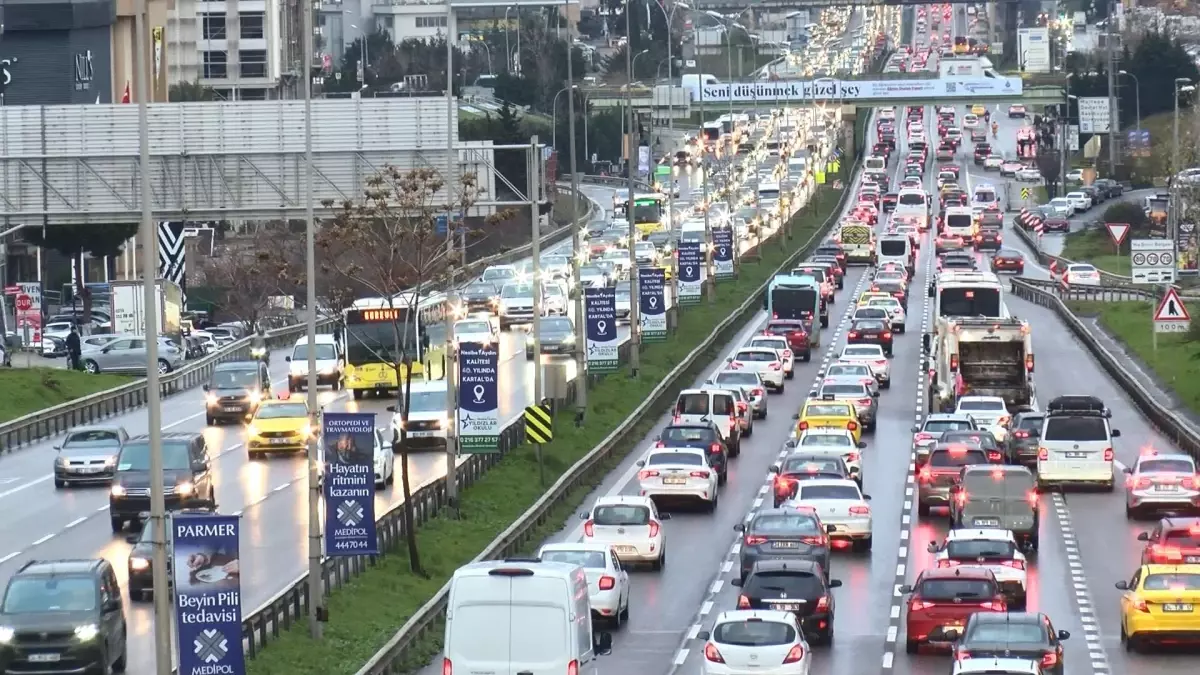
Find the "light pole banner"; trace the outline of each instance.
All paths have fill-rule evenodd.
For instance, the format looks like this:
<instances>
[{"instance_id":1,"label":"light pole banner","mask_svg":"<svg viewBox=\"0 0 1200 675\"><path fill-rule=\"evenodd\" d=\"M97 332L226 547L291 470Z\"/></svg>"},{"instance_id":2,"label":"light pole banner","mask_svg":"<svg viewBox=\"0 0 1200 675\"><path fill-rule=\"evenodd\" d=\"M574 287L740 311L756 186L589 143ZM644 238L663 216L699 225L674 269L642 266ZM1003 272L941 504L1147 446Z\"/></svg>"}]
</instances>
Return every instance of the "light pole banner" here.
<instances>
[{"instance_id":1,"label":"light pole banner","mask_svg":"<svg viewBox=\"0 0 1200 675\"><path fill-rule=\"evenodd\" d=\"M701 302L704 273L704 258L702 250L703 243L698 241L684 241L678 243L678 263L677 267L678 283L678 305L695 305Z\"/></svg>"},{"instance_id":2,"label":"light pole banner","mask_svg":"<svg viewBox=\"0 0 1200 675\"><path fill-rule=\"evenodd\" d=\"M713 252L714 274L717 280L735 278L733 249L734 243L733 230L726 228L712 230L713 244Z\"/></svg>"},{"instance_id":3,"label":"light pole banner","mask_svg":"<svg viewBox=\"0 0 1200 675\"><path fill-rule=\"evenodd\" d=\"M240 589L239 517L203 514L177 514L170 518L172 581L174 590L179 675L242 675L246 672L242 638L242 619Z\"/></svg>"},{"instance_id":4,"label":"light pole banner","mask_svg":"<svg viewBox=\"0 0 1200 675\"><path fill-rule=\"evenodd\" d=\"M324 455L325 469L323 488L326 513L325 552L327 556L351 556L378 553L374 513L375 483L374 463L375 439L375 413L323 413L322 418L322 443Z\"/></svg>"},{"instance_id":5,"label":"light pole banner","mask_svg":"<svg viewBox=\"0 0 1200 675\"><path fill-rule=\"evenodd\" d=\"M463 453L499 453L498 376L498 351L494 346L470 343L462 343L459 348L458 419L460 446Z\"/></svg>"},{"instance_id":6,"label":"light pole banner","mask_svg":"<svg viewBox=\"0 0 1200 675\"><path fill-rule=\"evenodd\" d=\"M588 371L595 374L615 372L620 365L616 315L616 289L612 287L590 287L585 289L586 346L587 366Z\"/></svg>"},{"instance_id":7,"label":"light pole banner","mask_svg":"<svg viewBox=\"0 0 1200 675\"><path fill-rule=\"evenodd\" d=\"M642 342L661 342L666 340L668 333L665 299L665 270L657 267L643 267L638 269L639 299L640 316L639 321Z\"/></svg>"}]
</instances>

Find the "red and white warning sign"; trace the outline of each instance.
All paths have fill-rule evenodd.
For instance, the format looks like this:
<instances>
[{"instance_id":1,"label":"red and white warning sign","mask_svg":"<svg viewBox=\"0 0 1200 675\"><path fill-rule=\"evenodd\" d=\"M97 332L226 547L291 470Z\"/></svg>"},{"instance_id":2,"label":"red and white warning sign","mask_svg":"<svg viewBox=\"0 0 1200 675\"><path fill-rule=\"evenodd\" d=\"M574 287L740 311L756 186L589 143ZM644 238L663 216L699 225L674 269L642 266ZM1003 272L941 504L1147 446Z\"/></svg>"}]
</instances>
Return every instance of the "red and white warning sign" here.
<instances>
[{"instance_id":1,"label":"red and white warning sign","mask_svg":"<svg viewBox=\"0 0 1200 675\"><path fill-rule=\"evenodd\" d=\"M1158 306L1153 317L1155 333L1179 333L1186 332L1190 325L1190 316L1177 291L1172 286L1167 292Z\"/></svg>"},{"instance_id":2,"label":"red and white warning sign","mask_svg":"<svg viewBox=\"0 0 1200 675\"><path fill-rule=\"evenodd\" d=\"M1119 247L1129 232L1130 228L1130 224L1126 223L1104 223L1115 245Z\"/></svg>"}]
</instances>

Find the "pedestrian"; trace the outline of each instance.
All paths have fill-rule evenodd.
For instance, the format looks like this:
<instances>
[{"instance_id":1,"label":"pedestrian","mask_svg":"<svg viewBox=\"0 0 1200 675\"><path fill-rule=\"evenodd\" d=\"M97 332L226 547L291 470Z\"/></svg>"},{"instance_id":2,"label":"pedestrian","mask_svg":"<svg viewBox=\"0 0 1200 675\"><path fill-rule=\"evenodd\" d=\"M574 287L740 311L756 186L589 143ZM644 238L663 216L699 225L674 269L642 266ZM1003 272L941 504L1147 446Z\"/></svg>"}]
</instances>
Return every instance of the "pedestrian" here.
<instances>
[{"instance_id":1,"label":"pedestrian","mask_svg":"<svg viewBox=\"0 0 1200 675\"><path fill-rule=\"evenodd\" d=\"M81 350L81 343L77 324L72 324L70 332L66 339L67 350L68 354L68 367L73 370L81 370L80 358Z\"/></svg>"}]
</instances>

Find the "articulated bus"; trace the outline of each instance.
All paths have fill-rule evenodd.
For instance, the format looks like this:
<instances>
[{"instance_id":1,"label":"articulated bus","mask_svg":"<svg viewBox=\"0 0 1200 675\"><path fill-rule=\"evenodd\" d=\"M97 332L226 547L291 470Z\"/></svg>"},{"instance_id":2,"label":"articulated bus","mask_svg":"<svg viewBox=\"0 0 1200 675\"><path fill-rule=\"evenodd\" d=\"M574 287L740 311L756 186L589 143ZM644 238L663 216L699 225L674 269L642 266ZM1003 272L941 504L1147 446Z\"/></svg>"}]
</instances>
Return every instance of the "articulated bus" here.
<instances>
[{"instance_id":1,"label":"articulated bus","mask_svg":"<svg viewBox=\"0 0 1200 675\"><path fill-rule=\"evenodd\" d=\"M819 282L813 276L781 274L772 279L765 294L763 305L770 318L779 319L803 320L809 325L810 345L820 345L820 329L828 326L828 306L823 299Z\"/></svg>"},{"instance_id":2,"label":"articulated bus","mask_svg":"<svg viewBox=\"0 0 1200 675\"><path fill-rule=\"evenodd\" d=\"M640 235L644 238L649 234L667 229L668 219L666 215L668 199L664 193L647 194L635 195L633 202L633 217L634 223Z\"/></svg>"},{"instance_id":3,"label":"articulated bus","mask_svg":"<svg viewBox=\"0 0 1200 675\"><path fill-rule=\"evenodd\" d=\"M397 295L391 302L383 298L366 298L358 300L343 312L342 340L346 355L345 386L352 391L355 399L360 399L369 392L381 395L396 395L406 374L403 365L398 369L394 365L403 362L406 356L411 360L413 378L436 379L444 377L444 350L447 304L444 295L439 293L419 300L417 311L413 311L413 292ZM397 329L399 333L399 349L396 336Z\"/></svg>"}]
</instances>

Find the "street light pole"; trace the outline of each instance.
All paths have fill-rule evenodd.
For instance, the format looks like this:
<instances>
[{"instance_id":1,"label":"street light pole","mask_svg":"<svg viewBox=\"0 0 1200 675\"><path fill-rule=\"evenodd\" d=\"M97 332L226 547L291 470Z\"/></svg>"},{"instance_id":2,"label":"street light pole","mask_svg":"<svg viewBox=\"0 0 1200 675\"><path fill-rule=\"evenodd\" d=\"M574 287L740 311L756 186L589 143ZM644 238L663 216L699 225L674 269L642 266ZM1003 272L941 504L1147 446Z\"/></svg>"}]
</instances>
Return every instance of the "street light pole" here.
<instances>
[{"instance_id":1,"label":"street light pole","mask_svg":"<svg viewBox=\"0 0 1200 675\"><path fill-rule=\"evenodd\" d=\"M1170 191L1170 203L1171 207L1168 212L1168 227L1167 238L1173 241L1176 237L1177 226L1179 215L1179 188L1176 181L1180 170L1179 165L1179 99L1181 93L1194 91L1195 87L1191 85L1191 80L1187 78L1176 78L1174 82L1174 96L1173 143L1171 172L1168 184Z\"/></svg>"},{"instance_id":2,"label":"street light pole","mask_svg":"<svg viewBox=\"0 0 1200 675\"><path fill-rule=\"evenodd\" d=\"M580 202L575 121L575 89L573 70L573 60L574 22L570 20L569 0L564 0L564 13L567 17L567 88L571 90L568 100L568 142L571 196L572 200L572 245L571 252L572 286L575 296L575 323L576 395L575 402L577 423L583 423L586 414L588 381L586 371L586 322L584 314L584 301L580 278L580 271L583 260L581 223L577 209ZM587 108L585 98L584 102L585 136L585 149Z\"/></svg>"},{"instance_id":3,"label":"street light pole","mask_svg":"<svg viewBox=\"0 0 1200 675\"><path fill-rule=\"evenodd\" d=\"M453 190L460 177L456 176L458 161L455 139L457 127L455 111L457 107L453 92L453 76L455 23L453 5L447 1L446 8L446 40L447 80L445 88L447 120L447 147L446 172L443 189L447 203L446 211L447 245L452 251L454 236ZM446 317L447 326L443 362L443 376L447 389L446 403L449 415L458 409L457 374L457 346L454 341L453 326L456 314L451 313ZM453 514L458 515L457 484L457 462L459 450L459 438L457 424L447 424L446 463L446 488L447 500ZM456 293L456 273L452 270L446 304L450 307L456 307L459 299ZM465 239L463 244L464 258L458 262L465 266Z\"/></svg>"},{"instance_id":4,"label":"street light pole","mask_svg":"<svg viewBox=\"0 0 1200 675\"><path fill-rule=\"evenodd\" d=\"M628 147L627 176L628 200L626 206L631 291L630 358L631 374L636 377L640 369L640 338L638 334L636 314L638 302L637 285L637 270L635 253L636 229L635 197L636 191L635 178L640 152L640 144L635 144L634 110L632 100L632 89L634 78L634 58L632 50L634 45L631 16L633 9L631 0L625 0L625 13L627 39L626 48L628 75L626 87L626 102L628 106Z\"/></svg>"},{"instance_id":5,"label":"street light pole","mask_svg":"<svg viewBox=\"0 0 1200 675\"><path fill-rule=\"evenodd\" d=\"M1140 133L1141 129L1141 117L1140 94L1140 81L1137 76L1130 72L1122 69L1119 74L1127 76L1131 78L1135 81L1135 97L1136 119L1136 128Z\"/></svg>"}]
</instances>

